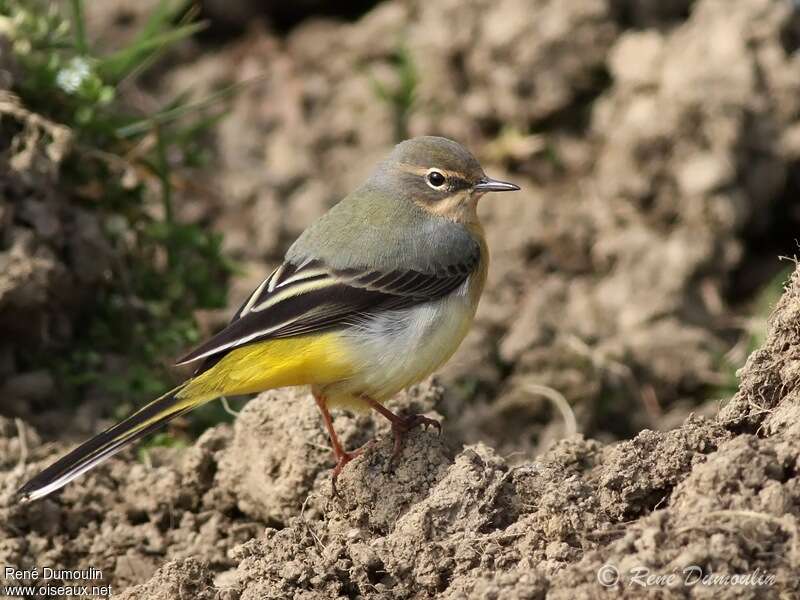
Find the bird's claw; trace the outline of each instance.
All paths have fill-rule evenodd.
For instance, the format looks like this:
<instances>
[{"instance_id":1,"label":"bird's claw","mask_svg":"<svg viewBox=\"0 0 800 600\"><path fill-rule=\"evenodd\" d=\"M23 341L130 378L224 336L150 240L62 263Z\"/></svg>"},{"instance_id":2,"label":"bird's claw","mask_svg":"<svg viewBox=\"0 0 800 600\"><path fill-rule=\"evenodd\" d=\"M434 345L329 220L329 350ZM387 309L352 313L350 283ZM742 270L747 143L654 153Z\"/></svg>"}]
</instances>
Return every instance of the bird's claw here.
<instances>
[{"instance_id":1,"label":"bird's claw","mask_svg":"<svg viewBox=\"0 0 800 600\"><path fill-rule=\"evenodd\" d=\"M337 462L331 473L332 497L340 498L336 484L339 475L347 464L362 454L367 449L373 445L374 440L371 440L359 448L351 452L343 452L339 455L333 455Z\"/></svg>"},{"instance_id":2,"label":"bird's claw","mask_svg":"<svg viewBox=\"0 0 800 600\"><path fill-rule=\"evenodd\" d=\"M437 435L441 436L442 427L439 421L420 414L412 414L414 415L403 416L392 422L392 431L394 435L394 449L391 461L393 464L399 456L402 450L402 444L406 434L414 428L421 426L427 430L428 427L435 427L437 431Z\"/></svg>"}]
</instances>

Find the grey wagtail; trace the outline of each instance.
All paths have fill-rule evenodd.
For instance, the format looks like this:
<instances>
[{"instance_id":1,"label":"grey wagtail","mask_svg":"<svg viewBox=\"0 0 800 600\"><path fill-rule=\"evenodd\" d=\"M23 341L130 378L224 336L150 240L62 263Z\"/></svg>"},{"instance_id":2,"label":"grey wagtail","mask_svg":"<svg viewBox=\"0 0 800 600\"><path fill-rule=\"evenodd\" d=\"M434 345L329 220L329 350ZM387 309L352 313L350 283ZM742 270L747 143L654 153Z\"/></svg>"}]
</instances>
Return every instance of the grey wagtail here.
<instances>
[{"instance_id":1,"label":"grey wagtail","mask_svg":"<svg viewBox=\"0 0 800 600\"><path fill-rule=\"evenodd\" d=\"M177 363L198 365L191 378L116 425L90 439L39 473L18 491L25 501L44 497L177 416L211 400L228 395L251 394L279 387L310 385L331 440L336 466L333 471L333 491L339 471L359 453L345 451L334 430L329 409L376 410L391 422L397 456L403 435L415 426L440 424L421 415L397 416L382 403L405 388L425 378L452 356L471 326L487 275L488 250L475 208L484 193L519 190L519 186L489 178L472 154L456 142L440 137L421 137L401 142L362 185L315 222L290 247L283 262L255 290L224 329L184 357Z\"/></svg>"}]
</instances>

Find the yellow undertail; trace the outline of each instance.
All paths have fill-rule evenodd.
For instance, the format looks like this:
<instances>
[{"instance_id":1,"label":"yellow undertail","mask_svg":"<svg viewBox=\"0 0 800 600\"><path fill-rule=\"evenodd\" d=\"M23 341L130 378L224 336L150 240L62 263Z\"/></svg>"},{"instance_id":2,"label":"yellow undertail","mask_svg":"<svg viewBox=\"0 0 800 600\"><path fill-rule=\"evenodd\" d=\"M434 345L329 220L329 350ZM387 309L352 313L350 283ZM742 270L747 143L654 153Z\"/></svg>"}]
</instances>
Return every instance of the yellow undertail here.
<instances>
[{"instance_id":1,"label":"yellow undertail","mask_svg":"<svg viewBox=\"0 0 800 600\"><path fill-rule=\"evenodd\" d=\"M353 359L344 347L336 332L263 341L234 350L227 355L216 365L193 379L178 393L178 397L196 399L201 403L223 395L245 395L279 387L309 385L321 386L352 377L354 373Z\"/></svg>"}]
</instances>

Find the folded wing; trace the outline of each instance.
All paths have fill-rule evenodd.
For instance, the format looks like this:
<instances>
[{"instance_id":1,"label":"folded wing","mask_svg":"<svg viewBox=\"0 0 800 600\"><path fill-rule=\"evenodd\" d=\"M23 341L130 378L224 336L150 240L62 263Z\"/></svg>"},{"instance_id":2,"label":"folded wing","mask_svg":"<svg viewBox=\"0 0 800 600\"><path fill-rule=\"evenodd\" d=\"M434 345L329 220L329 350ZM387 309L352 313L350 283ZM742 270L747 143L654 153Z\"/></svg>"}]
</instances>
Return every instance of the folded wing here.
<instances>
[{"instance_id":1,"label":"folded wing","mask_svg":"<svg viewBox=\"0 0 800 600\"><path fill-rule=\"evenodd\" d=\"M227 327L179 360L178 365L206 359L197 371L205 370L234 348L267 339L294 336L352 325L355 321L378 311L409 307L447 295L462 285L478 266L480 254L478 247L459 263L439 267L428 272L409 270L396 270L384 272L366 268L333 270L316 260L300 265L284 262L264 280L237 312Z\"/></svg>"}]
</instances>

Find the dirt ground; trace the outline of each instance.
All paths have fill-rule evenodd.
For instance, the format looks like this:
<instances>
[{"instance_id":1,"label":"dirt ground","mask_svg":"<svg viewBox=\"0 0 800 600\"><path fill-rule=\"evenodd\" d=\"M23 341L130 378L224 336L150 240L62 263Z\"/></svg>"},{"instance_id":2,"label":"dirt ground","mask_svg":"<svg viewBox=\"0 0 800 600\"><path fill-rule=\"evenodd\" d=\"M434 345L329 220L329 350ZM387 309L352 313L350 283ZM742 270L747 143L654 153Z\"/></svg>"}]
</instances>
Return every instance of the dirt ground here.
<instances>
[{"instance_id":1,"label":"dirt ground","mask_svg":"<svg viewBox=\"0 0 800 600\"><path fill-rule=\"evenodd\" d=\"M2 190L18 204L0 209L0 565L99 568L121 598L636 598L800 598L797 384L800 379L800 271L795 271L766 329L752 301L786 266L776 256L794 254L800 218L800 13L789 0L614 0L384 1L349 22L313 15L289 26L267 8L239 0L225 25L183 50L147 85L154 99L259 78L239 93L214 135L215 165L179 191L181 214L225 232L226 251L248 267L230 296L234 308L305 226L354 186L400 136L435 133L455 138L474 150L490 175L521 184L523 193L485 200L481 209L492 257L489 282L474 329L444 372L395 401L395 409L426 411L444 418L444 433L415 432L396 466L389 465L388 428L373 417L336 415L336 427L351 448L377 436L378 442L342 473L339 499L330 496L328 444L313 402L301 391L272 391L246 404L233 425L213 427L188 449L155 448L142 460L131 450L44 502L18 507L11 494L21 482L103 422L86 418L95 408L66 413L47 371L26 372L14 361L16 337L44 340L70 328L70 312L46 300L58 293L76 303L91 288L93 273L74 273L71 252L92 252L108 260L91 215L71 213L52 176L58 156L44 151L0 166ZM94 38L113 45L146 14L147 2L87 3ZM757 574L761 585L683 584L700 574L715 576ZM671 578L644 589L639 584L646 574ZM210 331L231 313L204 315ZM211 17L220 4L206 2ZM413 100L403 98L413 80Z\"/></svg>"},{"instance_id":2,"label":"dirt ground","mask_svg":"<svg viewBox=\"0 0 800 600\"><path fill-rule=\"evenodd\" d=\"M57 444L43 445L25 425L1 421L0 563L24 566L48 564L69 568L100 568L121 598L161 599L190 598L252 599L275 598L553 598L642 597L642 569L658 577L677 573L677 580L650 588L653 597L791 598L800 595L798 529L800 437L800 273L797 269L771 320L767 341L749 359L741 374L741 389L714 419L690 415L678 428L663 432L644 430L629 441L608 445L576 435L560 440L538 458L513 464L481 442L453 452L442 435L420 431L411 436L397 465L390 466L391 440L386 428L367 417L338 416L335 424L352 447L375 435L378 441L341 473L339 498L332 497L329 480L330 456L313 401L302 392L271 391L248 403L232 427L213 427L186 451L162 450L147 464L135 463L131 452L102 466L56 497L24 507L14 504L13 490L64 447ZM442 387L427 383L412 390L400 404L410 410L432 411L441 399ZM696 572L698 577L762 574L762 580L736 586L708 583L685 584ZM620 576L603 588L597 580L611 569Z\"/></svg>"}]
</instances>

